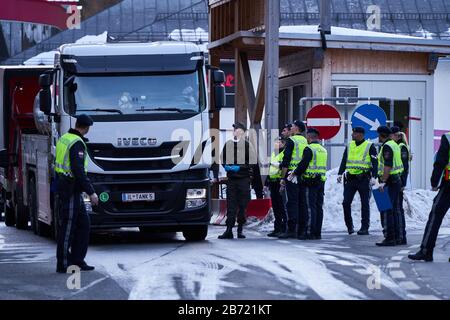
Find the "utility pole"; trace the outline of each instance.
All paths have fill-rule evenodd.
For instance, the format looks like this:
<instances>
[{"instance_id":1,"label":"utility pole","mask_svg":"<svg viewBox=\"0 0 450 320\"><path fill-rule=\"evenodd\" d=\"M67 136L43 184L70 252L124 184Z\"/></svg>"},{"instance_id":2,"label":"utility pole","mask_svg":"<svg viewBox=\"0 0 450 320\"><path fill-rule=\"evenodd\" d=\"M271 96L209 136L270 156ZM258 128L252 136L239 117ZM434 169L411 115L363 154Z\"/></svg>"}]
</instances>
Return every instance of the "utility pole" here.
<instances>
[{"instance_id":1,"label":"utility pole","mask_svg":"<svg viewBox=\"0 0 450 320\"><path fill-rule=\"evenodd\" d=\"M270 134L272 129L279 129L279 47L279 38L280 16L280 0L266 0L265 5L265 125L268 133L267 136L267 156L270 156L273 144L274 137Z\"/></svg>"}]
</instances>

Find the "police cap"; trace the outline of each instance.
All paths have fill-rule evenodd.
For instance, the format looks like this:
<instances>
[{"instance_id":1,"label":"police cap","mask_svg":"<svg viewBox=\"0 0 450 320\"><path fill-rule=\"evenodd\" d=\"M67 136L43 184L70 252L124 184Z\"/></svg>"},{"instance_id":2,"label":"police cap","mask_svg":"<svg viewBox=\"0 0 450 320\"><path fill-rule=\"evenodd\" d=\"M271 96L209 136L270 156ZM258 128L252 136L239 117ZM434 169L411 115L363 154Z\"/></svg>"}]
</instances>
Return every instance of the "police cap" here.
<instances>
[{"instance_id":1,"label":"police cap","mask_svg":"<svg viewBox=\"0 0 450 320\"><path fill-rule=\"evenodd\" d=\"M299 120L297 120L292 123L300 129L300 132L304 132L306 129L306 128L305 124L301 121Z\"/></svg>"},{"instance_id":2,"label":"police cap","mask_svg":"<svg viewBox=\"0 0 450 320\"><path fill-rule=\"evenodd\" d=\"M357 126L356 128L355 126L352 130L354 131L352 132L359 133L365 134L365 129L363 127Z\"/></svg>"},{"instance_id":3,"label":"police cap","mask_svg":"<svg viewBox=\"0 0 450 320\"><path fill-rule=\"evenodd\" d=\"M83 114L76 116L77 122L76 120L77 125L84 127L89 127L93 125L94 123L93 119L88 115L86 114Z\"/></svg>"},{"instance_id":4,"label":"police cap","mask_svg":"<svg viewBox=\"0 0 450 320\"><path fill-rule=\"evenodd\" d=\"M377 130L377 132L378 134L389 135L392 133L391 129L386 126L380 126Z\"/></svg>"}]
</instances>

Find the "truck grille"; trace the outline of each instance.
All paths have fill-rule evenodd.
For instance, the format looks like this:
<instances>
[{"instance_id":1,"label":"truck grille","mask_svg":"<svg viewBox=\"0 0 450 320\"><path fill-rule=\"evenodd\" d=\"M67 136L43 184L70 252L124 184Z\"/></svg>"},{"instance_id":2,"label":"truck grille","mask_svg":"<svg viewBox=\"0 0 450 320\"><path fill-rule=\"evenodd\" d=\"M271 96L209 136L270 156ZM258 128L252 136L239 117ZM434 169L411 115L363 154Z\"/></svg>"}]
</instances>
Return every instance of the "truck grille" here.
<instances>
[{"instance_id":1,"label":"truck grille","mask_svg":"<svg viewBox=\"0 0 450 320\"><path fill-rule=\"evenodd\" d=\"M189 146L189 142L185 141L180 142L166 142L158 147L139 147L135 148L131 147L125 148L118 148L111 144L88 144L88 150L91 160L99 167L106 171L132 171L155 170L170 170L183 159L186 150ZM130 161L126 159L141 158L151 158L166 157L178 154L181 157L174 159L169 159L145 161ZM120 158L128 158L121 161L114 161L99 159L97 158L111 158L116 160L120 160Z\"/></svg>"}]
</instances>

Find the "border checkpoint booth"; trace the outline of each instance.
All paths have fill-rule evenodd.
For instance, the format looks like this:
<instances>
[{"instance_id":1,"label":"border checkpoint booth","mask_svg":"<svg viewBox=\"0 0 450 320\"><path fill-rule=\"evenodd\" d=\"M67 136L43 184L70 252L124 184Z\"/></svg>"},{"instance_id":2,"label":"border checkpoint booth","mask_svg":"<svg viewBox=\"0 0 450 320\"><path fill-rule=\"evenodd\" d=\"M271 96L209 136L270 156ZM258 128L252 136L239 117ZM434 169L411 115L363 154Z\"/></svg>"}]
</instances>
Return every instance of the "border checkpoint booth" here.
<instances>
[{"instance_id":1,"label":"border checkpoint booth","mask_svg":"<svg viewBox=\"0 0 450 320\"><path fill-rule=\"evenodd\" d=\"M351 140L350 116L358 106L370 102L385 110L390 126L395 121L401 122L408 137L413 158L411 166L410 188L429 188L429 179L433 168L434 148L434 74L440 57L450 56L450 41L434 40L384 33L331 27L331 33L319 32L319 26L279 26L279 2L267 0L209 0L210 24L210 65L218 67L221 60L235 60L235 121L247 123L256 130L280 128L282 124L298 119L305 120L306 112L321 100L336 107L343 119L341 128L335 137L324 142L330 154L329 169L338 167L346 144ZM257 89L253 87L249 63L254 60L263 61ZM211 128L218 128L220 121L218 112L213 112ZM348 98L343 101L336 98Z\"/></svg>"}]
</instances>

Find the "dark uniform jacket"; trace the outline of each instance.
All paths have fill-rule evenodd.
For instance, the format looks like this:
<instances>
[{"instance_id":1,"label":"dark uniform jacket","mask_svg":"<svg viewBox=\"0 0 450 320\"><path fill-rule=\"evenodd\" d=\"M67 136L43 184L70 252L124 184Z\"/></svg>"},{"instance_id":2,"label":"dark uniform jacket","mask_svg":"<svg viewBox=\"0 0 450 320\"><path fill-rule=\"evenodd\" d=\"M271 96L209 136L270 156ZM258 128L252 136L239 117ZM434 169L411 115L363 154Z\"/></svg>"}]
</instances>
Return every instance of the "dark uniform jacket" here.
<instances>
[{"instance_id":1,"label":"dark uniform jacket","mask_svg":"<svg viewBox=\"0 0 450 320\"><path fill-rule=\"evenodd\" d=\"M253 178L253 167L257 162L256 154L252 146L246 139L242 138L239 142L232 140L227 141L222 151L221 157L222 165L239 165L239 171L237 172L227 171L227 178L232 179Z\"/></svg>"},{"instance_id":2,"label":"dark uniform jacket","mask_svg":"<svg viewBox=\"0 0 450 320\"><path fill-rule=\"evenodd\" d=\"M443 174L446 167L449 162L449 152L450 144L446 136L447 135L443 135L441 139L441 144L439 149L436 155L435 163L434 164L434 168L431 179L431 187L437 188L441 180L441 187L450 187L450 181L445 181Z\"/></svg>"}]
</instances>

